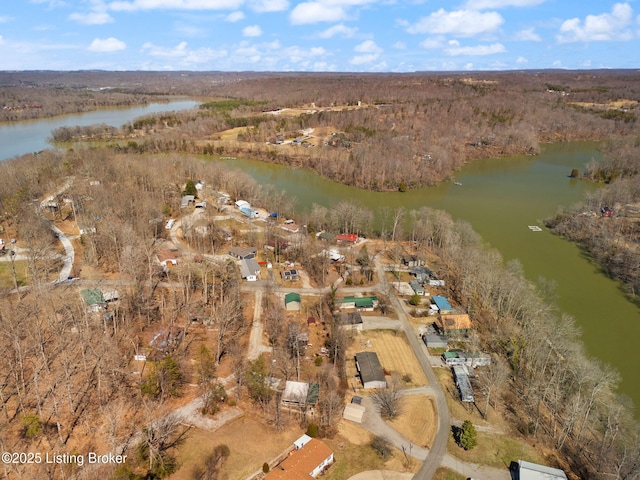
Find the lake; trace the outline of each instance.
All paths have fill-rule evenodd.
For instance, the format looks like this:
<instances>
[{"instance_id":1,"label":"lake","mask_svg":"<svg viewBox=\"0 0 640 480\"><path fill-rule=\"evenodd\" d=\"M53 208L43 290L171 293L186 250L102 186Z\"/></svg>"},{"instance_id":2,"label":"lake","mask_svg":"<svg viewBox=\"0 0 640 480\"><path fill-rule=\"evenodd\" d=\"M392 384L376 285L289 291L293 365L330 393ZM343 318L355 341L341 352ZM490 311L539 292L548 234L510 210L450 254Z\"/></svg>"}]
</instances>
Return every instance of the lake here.
<instances>
[{"instance_id":1,"label":"lake","mask_svg":"<svg viewBox=\"0 0 640 480\"><path fill-rule=\"evenodd\" d=\"M409 210L427 206L448 211L454 218L467 220L479 234L507 260L519 258L528 278L534 280L542 276L556 281L559 307L573 316L583 332L583 339L588 352L617 368L623 376L621 391L631 397L636 405L640 405L640 383L634 365L640 364L640 351L634 343L640 336L640 309L628 301L619 284L609 279L572 244L553 235L544 228L539 232L530 231L529 225L542 225L542 220L554 214L558 208L576 203L589 191L599 187L593 184L568 178L572 168L581 168L599 154L595 143L566 143L543 146L541 155L479 160L466 165L457 176L458 185L450 183L408 192L369 192L328 181L309 171L242 159L224 161L229 167L241 169L263 184L272 184L297 199L296 209L309 209L313 203L328 206L341 200L356 200L375 211L386 205L393 209L402 206ZM106 110L89 113L0 125L0 160L50 147L47 141L53 129L63 126L102 124L120 126L145 114L194 108L199 104L191 99L127 109Z\"/></svg>"}]
</instances>

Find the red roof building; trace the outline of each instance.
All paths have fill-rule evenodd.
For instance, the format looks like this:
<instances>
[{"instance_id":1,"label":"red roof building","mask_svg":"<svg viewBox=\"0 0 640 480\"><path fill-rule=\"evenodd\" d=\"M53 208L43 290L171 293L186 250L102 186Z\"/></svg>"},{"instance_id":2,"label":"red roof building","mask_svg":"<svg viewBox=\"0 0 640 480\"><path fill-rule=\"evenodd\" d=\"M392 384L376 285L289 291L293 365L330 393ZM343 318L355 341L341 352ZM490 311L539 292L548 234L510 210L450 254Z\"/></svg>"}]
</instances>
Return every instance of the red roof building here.
<instances>
[{"instance_id":1,"label":"red roof building","mask_svg":"<svg viewBox=\"0 0 640 480\"><path fill-rule=\"evenodd\" d=\"M305 435L293 443L299 448L292 451L287 458L274 468L265 478L265 480L312 480L316 478L334 462L334 455L331 449L323 442Z\"/></svg>"},{"instance_id":2,"label":"red roof building","mask_svg":"<svg viewBox=\"0 0 640 480\"><path fill-rule=\"evenodd\" d=\"M344 233L337 235L336 240L338 242L342 242L357 243L358 239L358 235L357 234L349 233Z\"/></svg>"}]
</instances>

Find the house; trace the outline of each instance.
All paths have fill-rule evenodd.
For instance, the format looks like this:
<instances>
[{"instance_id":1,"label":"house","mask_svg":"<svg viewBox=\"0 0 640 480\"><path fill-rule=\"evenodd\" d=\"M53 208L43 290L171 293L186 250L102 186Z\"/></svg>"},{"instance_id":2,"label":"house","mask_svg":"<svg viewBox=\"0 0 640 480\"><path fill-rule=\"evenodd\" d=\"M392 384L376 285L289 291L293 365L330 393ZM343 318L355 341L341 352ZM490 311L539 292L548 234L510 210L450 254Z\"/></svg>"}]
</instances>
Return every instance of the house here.
<instances>
[{"instance_id":1,"label":"house","mask_svg":"<svg viewBox=\"0 0 640 480\"><path fill-rule=\"evenodd\" d=\"M422 339L425 344L428 348L448 348L448 342L446 337L433 333L426 333L422 335Z\"/></svg>"},{"instance_id":2,"label":"house","mask_svg":"<svg viewBox=\"0 0 640 480\"><path fill-rule=\"evenodd\" d=\"M283 392L281 401L283 405L291 407L302 408L306 406L307 397L309 389L309 384L305 382L290 381L286 381L284 392Z\"/></svg>"},{"instance_id":3,"label":"house","mask_svg":"<svg viewBox=\"0 0 640 480\"><path fill-rule=\"evenodd\" d=\"M452 367L455 379L455 382L458 389L461 401L467 403L474 403L475 401L473 390L470 382L469 377L468 371L466 367L461 365L457 365Z\"/></svg>"},{"instance_id":4,"label":"house","mask_svg":"<svg viewBox=\"0 0 640 480\"><path fill-rule=\"evenodd\" d=\"M299 231L299 226L294 223L292 224L282 224L280 227L281 229L286 231L290 233L298 233Z\"/></svg>"},{"instance_id":5,"label":"house","mask_svg":"<svg viewBox=\"0 0 640 480\"><path fill-rule=\"evenodd\" d=\"M360 311L373 311L378 305L378 300L377 296L364 296L362 297L348 296L343 298L341 304L340 309L350 308L354 308Z\"/></svg>"},{"instance_id":6,"label":"house","mask_svg":"<svg viewBox=\"0 0 640 480\"><path fill-rule=\"evenodd\" d=\"M377 355L375 352L360 352L355 354L356 367L359 373L364 389L377 389L386 388L387 384L386 383L385 375Z\"/></svg>"},{"instance_id":7,"label":"house","mask_svg":"<svg viewBox=\"0 0 640 480\"><path fill-rule=\"evenodd\" d=\"M239 259L250 259L255 258L257 252L257 248L251 247L247 248L237 247L233 247L229 250L228 254L233 257Z\"/></svg>"},{"instance_id":8,"label":"house","mask_svg":"<svg viewBox=\"0 0 640 480\"><path fill-rule=\"evenodd\" d=\"M424 260L415 255L403 255L401 260L403 265L407 267L411 267L424 266L425 263Z\"/></svg>"},{"instance_id":9,"label":"house","mask_svg":"<svg viewBox=\"0 0 640 480\"><path fill-rule=\"evenodd\" d=\"M423 282L428 280L432 274L431 270L425 266L421 265L413 266L409 269L409 273L415 276L417 280Z\"/></svg>"},{"instance_id":10,"label":"house","mask_svg":"<svg viewBox=\"0 0 640 480\"><path fill-rule=\"evenodd\" d=\"M259 216L259 212L249 207L242 207L244 208L240 208L240 212L245 216L251 219L260 217Z\"/></svg>"},{"instance_id":11,"label":"house","mask_svg":"<svg viewBox=\"0 0 640 480\"><path fill-rule=\"evenodd\" d=\"M105 308L106 304L104 299L103 294L99 289L83 289L80 293L83 299L87 305L87 311L91 313L99 312Z\"/></svg>"},{"instance_id":12,"label":"house","mask_svg":"<svg viewBox=\"0 0 640 480\"><path fill-rule=\"evenodd\" d=\"M558 469L521 460L518 460L517 464L513 461L510 469L515 473L515 480L567 480L567 476L563 470Z\"/></svg>"},{"instance_id":13,"label":"house","mask_svg":"<svg viewBox=\"0 0 640 480\"><path fill-rule=\"evenodd\" d=\"M301 309L301 298L299 294L294 292L286 294L284 298L285 309L290 311L299 310Z\"/></svg>"},{"instance_id":14,"label":"house","mask_svg":"<svg viewBox=\"0 0 640 480\"><path fill-rule=\"evenodd\" d=\"M357 243L358 239L358 235L357 234L349 233L342 233L337 235L336 240L339 243L350 243L354 244Z\"/></svg>"},{"instance_id":15,"label":"house","mask_svg":"<svg viewBox=\"0 0 640 480\"><path fill-rule=\"evenodd\" d=\"M361 315L359 311L351 312L341 313L339 317L339 324L346 329L358 330L362 330L363 326L363 320Z\"/></svg>"},{"instance_id":16,"label":"house","mask_svg":"<svg viewBox=\"0 0 640 480\"><path fill-rule=\"evenodd\" d=\"M465 336L469 334L473 327L472 323L468 314L440 314L435 322L435 326L440 333L447 337Z\"/></svg>"},{"instance_id":17,"label":"house","mask_svg":"<svg viewBox=\"0 0 640 480\"><path fill-rule=\"evenodd\" d=\"M240 266L241 274L242 278L248 281L258 281L260 272L260 267L257 261L254 258L242 259Z\"/></svg>"},{"instance_id":18,"label":"house","mask_svg":"<svg viewBox=\"0 0 640 480\"><path fill-rule=\"evenodd\" d=\"M107 303L115 301L118 301L120 298L119 292L116 290L110 290L102 293L103 297L103 300Z\"/></svg>"},{"instance_id":19,"label":"house","mask_svg":"<svg viewBox=\"0 0 640 480\"><path fill-rule=\"evenodd\" d=\"M453 312L453 309L446 297L440 296L433 296L432 299L433 302L436 306L438 311L442 314L449 314Z\"/></svg>"},{"instance_id":20,"label":"house","mask_svg":"<svg viewBox=\"0 0 640 480\"><path fill-rule=\"evenodd\" d=\"M442 354L443 359L448 366L462 365L473 368L480 366L487 366L491 364L491 358L488 354L481 352L471 352L447 351Z\"/></svg>"},{"instance_id":21,"label":"house","mask_svg":"<svg viewBox=\"0 0 640 480\"><path fill-rule=\"evenodd\" d=\"M235 206L240 210L243 208L251 208L251 204L248 202L243 200L239 200L235 202Z\"/></svg>"},{"instance_id":22,"label":"house","mask_svg":"<svg viewBox=\"0 0 640 480\"><path fill-rule=\"evenodd\" d=\"M283 280L288 281L295 281L299 279L299 274L298 270L294 269L288 269L290 270L286 270L282 271L282 276Z\"/></svg>"},{"instance_id":23,"label":"house","mask_svg":"<svg viewBox=\"0 0 640 480\"><path fill-rule=\"evenodd\" d=\"M409 284L414 293L421 296L427 295L423 287L422 283L417 280L410 280Z\"/></svg>"},{"instance_id":24,"label":"house","mask_svg":"<svg viewBox=\"0 0 640 480\"><path fill-rule=\"evenodd\" d=\"M184 195L181 200L181 208L186 208L195 203L195 196L193 195Z\"/></svg>"},{"instance_id":25,"label":"house","mask_svg":"<svg viewBox=\"0 0 640 480\"><path fill-rule=\"evenodd\" d=\"M363 420L364 415L366 411L366 407L356 403L351 403L346 405L343 414L343 418L351 421L355 423L361 424Z\"/></svg>"},{"instance_id":26,"label":"house","mask_svg":"<svg viewBox=\"0 0 640 480\"><path fill-rule=\"evenodd\" d=\"M324 231L323 231L316 233L316 237L321 240L327 241L328 242L332 242L336 240L337 234L332 233Z\"/></svg>"},{"instance_id":27,"label":"house","mask_svg":"<svg viewBox=\"0 0 640 480\"><path fill-rule=\"evenodd\" d=\"M332 451L323 441L304 435L294 442L294 448L289 454L284 461L275 467L265 476L265 480L311 480L321 475L334 461L334 455Z\"/></svg>"},{"instance_id":28,"label":"house","mask_svg":"<svg viewBox=\"0 0 640 480\"><path fill-rule=\"evenodd\" d=\"M158 261L164 268L177 265L180 254L178 250L160 250L156 256Z\"/></svg>"}]
</instances>

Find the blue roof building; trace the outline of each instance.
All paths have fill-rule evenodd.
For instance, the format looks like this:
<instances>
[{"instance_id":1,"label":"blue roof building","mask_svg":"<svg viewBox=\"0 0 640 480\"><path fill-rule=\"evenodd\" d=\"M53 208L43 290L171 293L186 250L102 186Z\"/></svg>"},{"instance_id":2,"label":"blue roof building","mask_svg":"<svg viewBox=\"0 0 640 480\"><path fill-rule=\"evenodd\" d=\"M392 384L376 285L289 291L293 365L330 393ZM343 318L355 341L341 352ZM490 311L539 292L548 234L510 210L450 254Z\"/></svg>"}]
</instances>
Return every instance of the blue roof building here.
<instances>
[{"instance_id":1,"label":"blue roof building","mask_svg":"<svg viewBox=\"0 0 640 480\"><path fill-rule=\"evenodd\" d=\"M453 312L453 309L446 297L440 296L433 296L432 299L434 304L437 306L440 313L444 313L444 314Z\"/></svg>"}]
</instances>

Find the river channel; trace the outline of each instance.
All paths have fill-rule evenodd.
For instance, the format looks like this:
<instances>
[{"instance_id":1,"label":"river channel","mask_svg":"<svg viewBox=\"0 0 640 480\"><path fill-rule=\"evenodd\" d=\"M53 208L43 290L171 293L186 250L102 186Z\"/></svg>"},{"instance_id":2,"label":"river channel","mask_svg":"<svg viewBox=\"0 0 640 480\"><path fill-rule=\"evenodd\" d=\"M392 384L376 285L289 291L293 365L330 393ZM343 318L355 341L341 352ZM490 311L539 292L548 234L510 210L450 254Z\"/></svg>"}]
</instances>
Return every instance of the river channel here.
<instances>
[{"instance_id":1,"label":"river channel","mask_svg":"<svg viewBox=\"0 0 640 480\"><path fill-rule=\"evenodd\" d=\"M572 205L598 186L567 178L572 168L581 168L599 154L594 143L569 143L544 146L540 155L476 161L464 167L456 179L461 185L450 183L408 192L379 193L360 190L328 181L309 171L243 159L223 161L231 168L238 168L251 175L261 184L270 184L296 198L296 208L300 211L310 208L313 203L329 206L341 200L356 200L376 212L385 205L393 208L404 206L408 211L426 206L447 211L455 218L468 221L487 243L500 252L505 260L519 259L528 278L534 280L541 276L556 281L558 301L561 310L574 316L583 333L582 337L588 353L610 364L621 372L623 379L620 391L632 398L636 405L640 405L640 381L636 366L640 364L640 351L634 343L640 338L640 309L627 300L619 285L605 276L573 245L553 235L542 226L542 220L554 214L560 207ZM112 110L0 125L0 160L50 147L47 140L52 130L61 126L89 125L102 123L119 126L148 113L193 108L197 103L191 100L136 108ZM530 231L528 225L540 225L543 231Z\"/></svg>"}]
</instances>

